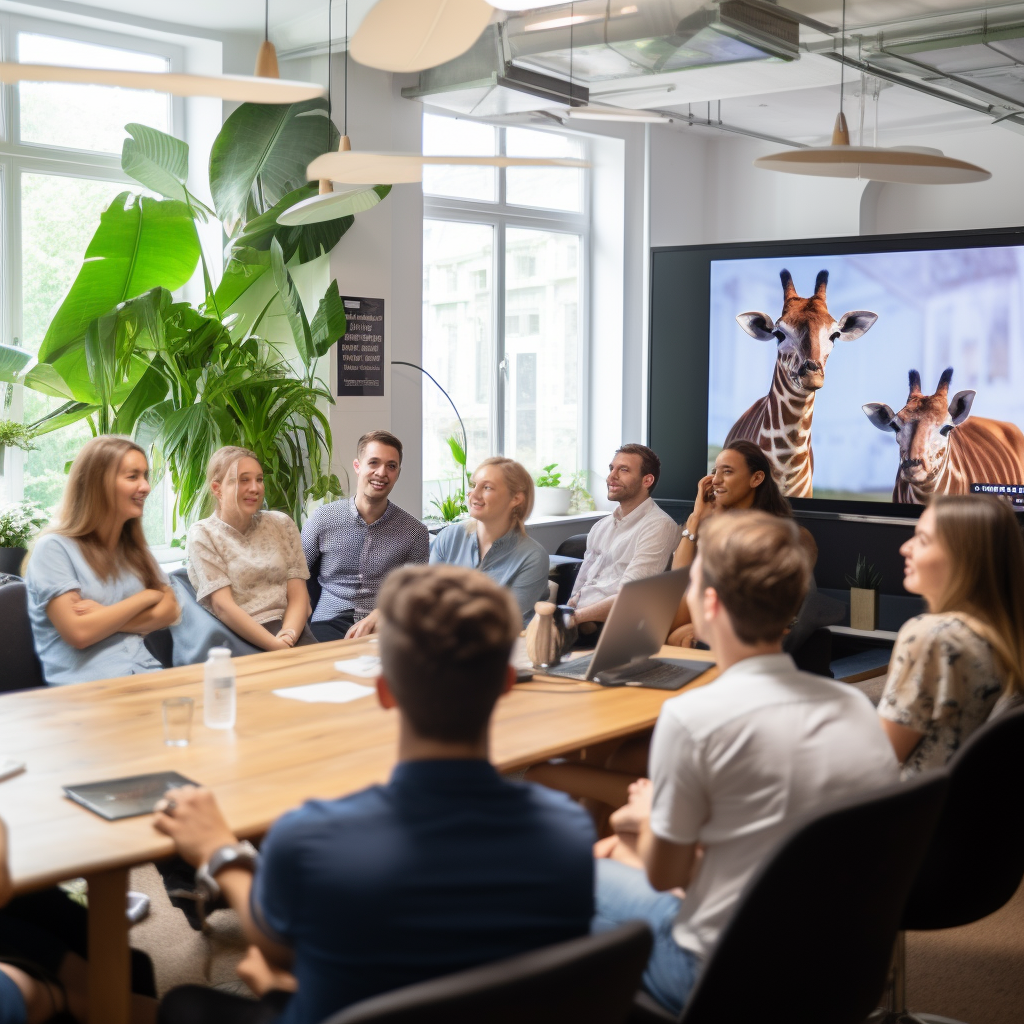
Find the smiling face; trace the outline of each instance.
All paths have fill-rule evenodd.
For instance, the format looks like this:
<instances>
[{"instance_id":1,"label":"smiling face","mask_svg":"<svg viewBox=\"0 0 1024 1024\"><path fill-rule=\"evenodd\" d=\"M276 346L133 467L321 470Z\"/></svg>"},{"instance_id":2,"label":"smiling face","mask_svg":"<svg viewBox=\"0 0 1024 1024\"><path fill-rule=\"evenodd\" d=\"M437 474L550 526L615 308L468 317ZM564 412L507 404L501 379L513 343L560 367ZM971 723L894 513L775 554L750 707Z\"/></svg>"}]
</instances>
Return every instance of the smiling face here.
<instances>
[{"instance_id":1,"label":"smiling face","mask_svg":"<svg viewBox=\"0 0 1024 1024\"><path fill-rule=\"evenodd\" d=\"M492 465L479 466L471 478L471 488L467 496L470 517L486 524L498 524L511 520L512 510L525 502L525 495L521 492L512 493L506 483L504 474L499 466Z\"/></svg>"},{"instance_id":2,"label":"smiling face","mask_svg":"<svg viewBox=\"0 0 1024 1024\"><path fill-rule=\"evenodd\" d=\"M852 341L862 336L877 321L877 314L862 310L847 312L837 320L828 311L826 299L828 272L824 270L817 275L815 291L809 298L799 297L789 271L783 270L780 275L784 294L783 310L777 322L763 312L740 313L736 318L741 327L750 335L760 340L776 342L778 365L797 389L807 392L817 391L824 385L825 364L837 340Z\"/></svg>"},{"instance_id":3,"label":"smiling face","mask_svg":"<svg viewBox=\"0 0 1024 1024\"><path fill-rule=\"evenodd\" d=\"M397 450L389 445L378 442L370 442L365 448L361 457L352 462L357 478L357 491L372 502L385 501L400 477L401 459Z\"/></svg>"},{"instance_id":4,"label":"smiling face","mask_svg":"<svg viewBox=\"0 0 1024 1024\"><path fill-rule=\"evenodd\" d=\"M251 515L263 508L265 492L263 469L254 458L246 456L239 459L229 467L225 477L222 481L214 481L210 486L217 500L220 509L235 509L244 514Z\"/></svg>"},{"instance_id":5,"label":"smiling face","mask_svg":"<svg viewBox=\"0 0 1024 1024\"><path fill-rule=\"evenodd\" d=\"M147 460L143 454L132 449L121 458L115 478L115 515L123 521L141 517L143 513L145 500L151 490Z\"/></svg>"},{"instance_id":6,"label":"smiling face","mask_svg":"<svg viewBox=\"0 0 1024 1024\"><path fill-rule=\"evenodd\" d=\"M759 470L751 473L741 452L726 448L716 458L712 483L715 505L718 510L752 508L757 487L765 480L764 473Z\"/></svg>"},{"instance_id":7,"label":"smiling face","mask_svg":"<svg viewBox=\"0 0 1024 1024\"><path fill-rule=\"evenodd\" d=\"M940 541L936 531L936 517L933 509L929 507L924 510L916 525L914 536L901 546L900 552L904 559L904 587L909 592L924 597L930 608L937 608L950 583L952 571L952 560L949 552Z\"/></svg>"},{"instance_id":8,"label":"smiling face","mask_svg":"<svg viewBox=\"0 0 1024 1024\"><path fill-rule=\"evenodd\" d=\"M618 452L609 465L609 474L606 480L608 501L628 502L640 495L645 486L649 491L654 482L653 474L643 475L641 457L636 454Z\"/></svg>"}]
</instances>

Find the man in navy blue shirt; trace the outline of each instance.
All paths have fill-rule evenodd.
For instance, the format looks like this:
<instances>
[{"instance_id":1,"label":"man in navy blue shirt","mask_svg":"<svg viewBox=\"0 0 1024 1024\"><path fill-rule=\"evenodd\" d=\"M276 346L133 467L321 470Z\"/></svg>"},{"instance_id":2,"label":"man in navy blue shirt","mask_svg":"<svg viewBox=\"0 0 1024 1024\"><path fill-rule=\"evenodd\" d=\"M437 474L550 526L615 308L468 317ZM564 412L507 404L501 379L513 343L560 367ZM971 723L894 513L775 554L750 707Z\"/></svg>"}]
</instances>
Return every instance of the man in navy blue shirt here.
<instances>
[{"instance_id":1,"label":"man in navy blue shirt","mask_svg":"<svg viewBox=\"0 0 1024 1024\"><path fill-rule=\"evenodd\" d=\"M266 838L258 858L232 834L209 790L187 788L170 792L155 825L174 839L181 855L198 868L197 881L226 895L253 946L244 976L258 990L276 989L257 1003L192 985L172 991L161 1006L162 1022L266 1022L282 1012L281 1024L317 1024L349 1004L385 991L587 934L593 910L593 828L585 811L562 795L535 785L505 782L488 761L489 718L498 697L515 683L508 656L519 629L520 615L509 594L483 574L451 565L406 567L392 573L380 591L380 704L399 710L399 761L389 782L336 801L312 801L279 819ZM298 987L290 998L280 990Z\"/></svg>"}]
</instances>

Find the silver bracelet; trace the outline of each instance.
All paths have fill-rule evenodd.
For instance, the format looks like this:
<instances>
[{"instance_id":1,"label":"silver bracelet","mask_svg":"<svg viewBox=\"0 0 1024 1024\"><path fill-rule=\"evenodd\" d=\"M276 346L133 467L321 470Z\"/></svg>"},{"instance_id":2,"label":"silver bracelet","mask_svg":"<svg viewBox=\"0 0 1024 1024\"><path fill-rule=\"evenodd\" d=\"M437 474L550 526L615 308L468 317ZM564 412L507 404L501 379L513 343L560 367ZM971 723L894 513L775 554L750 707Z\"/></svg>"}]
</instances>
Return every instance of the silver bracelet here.
<instances>
[{"instance_id":1,"label":"silver bracelet","mask_svg":"<svg viewBox=\"0 0 1024 1024\"><path fill-rule=\"evenodd\" d=\"M682 537L688 540L696 546L697 538L696 534L692 533L685 526L682 532Z\"/></svg>"}]
</instances>

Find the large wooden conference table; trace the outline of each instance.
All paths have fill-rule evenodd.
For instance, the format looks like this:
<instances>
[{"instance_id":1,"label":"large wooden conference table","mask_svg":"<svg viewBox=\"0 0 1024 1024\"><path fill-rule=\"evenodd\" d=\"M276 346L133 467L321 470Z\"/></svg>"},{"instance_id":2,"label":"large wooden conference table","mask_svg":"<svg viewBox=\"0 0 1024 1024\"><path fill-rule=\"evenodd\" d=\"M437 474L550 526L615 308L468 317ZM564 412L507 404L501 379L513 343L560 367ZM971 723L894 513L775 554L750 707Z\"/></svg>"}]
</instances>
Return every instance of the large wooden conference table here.
<instances>
[{"instance_id":1,"label":"large wooden conference table","mask_svg":"<svg viewBox=\"0 0 1024 1024\"><path fill-rule=\"evenodd\" d=\"M232 731L213 731L202 726L202 665L150 674L4 695L0 701L0 755L26 761L27 772L0 783L0 815L8 822L12 876L16 892L26 892L82 875L88 880L90 1020L93 1024L127 1024L129 1013L129 938L125 910L129 868L172 855L173 845L153 828L151 815L109 823L63 796L63 786L172 769L213 789L232 829L241 837L261 836L278 816L307 799L338 797L387 780L396 758L397 719L370 696L344 704L305 703L273 695L275 689L348 677L334 667L335 660L376 653L376 642L355 639L235 659L238 682L238 722ZM670 692L632 688L609 689L538 676L533 683L521 684L499 702L492 735L492 758L500 770L513 771L550 757L649 729ZM164 746L161 701L171 696L190 696L197 702L190 746L179 749ZM664 648L661 656L711 661L705 652ZM714 668L689 685L702 685L716 676Z\"/></svg>"}]
</instances>

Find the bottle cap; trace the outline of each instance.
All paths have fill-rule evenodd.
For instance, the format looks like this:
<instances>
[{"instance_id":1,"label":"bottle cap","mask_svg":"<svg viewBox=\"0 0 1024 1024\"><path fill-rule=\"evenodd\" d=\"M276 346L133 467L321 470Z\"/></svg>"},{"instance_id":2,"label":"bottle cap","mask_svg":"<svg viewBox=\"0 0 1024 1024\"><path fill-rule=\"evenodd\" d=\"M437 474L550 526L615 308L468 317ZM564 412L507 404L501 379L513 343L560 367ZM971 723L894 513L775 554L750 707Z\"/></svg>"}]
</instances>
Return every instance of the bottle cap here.
<instances>
[{"instance_id":1,"label":"bottle cap","mask_svg":"<svg viewBox=\"0 0 1024 1024\"><path fill-rule=\"evenodd\" d=\"M212 659L215 658L219 659L231 657L231 650L226 647L211 647L208 652L208 657Z\"/></svg>"}]
</instances>

